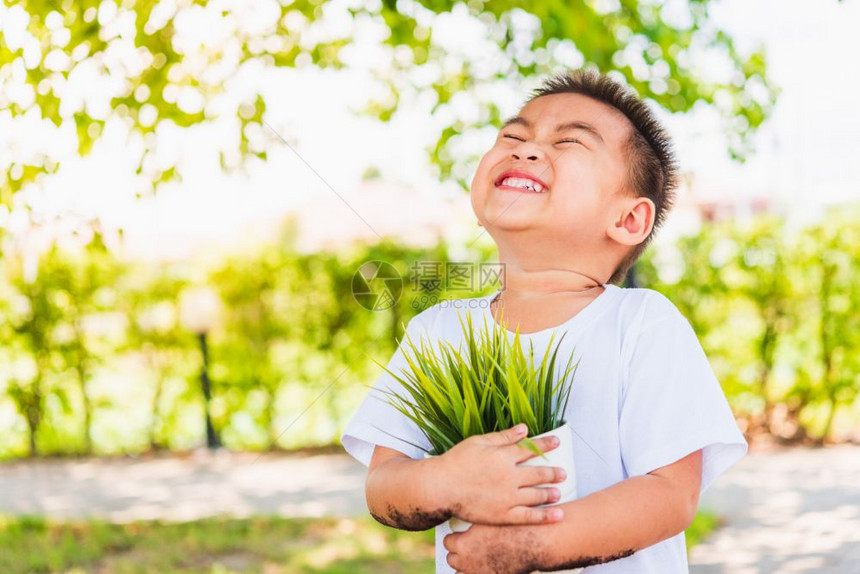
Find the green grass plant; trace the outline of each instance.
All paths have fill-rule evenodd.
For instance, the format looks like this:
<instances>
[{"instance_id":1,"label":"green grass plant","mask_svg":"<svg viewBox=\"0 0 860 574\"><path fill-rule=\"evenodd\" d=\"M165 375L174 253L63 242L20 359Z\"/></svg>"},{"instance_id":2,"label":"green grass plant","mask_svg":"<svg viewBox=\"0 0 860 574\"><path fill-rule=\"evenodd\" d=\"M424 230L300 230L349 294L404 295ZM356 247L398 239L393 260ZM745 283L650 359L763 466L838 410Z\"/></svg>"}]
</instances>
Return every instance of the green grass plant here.
<instances>
[{"instance_id":1,"label":"green grass plant","mask_svg":"<svg viewBox=\"0 0 860 574\"><path fill-rule=\"evenodd\" d=\"M412 532L386 527L369 517L296 518L269 516L245 518L214 517L182 523L143 521L125 524L113 524L97 520L57 521L35 516L0 516L0 572L7 574L217 574L428 574L435 572L434 531ZM720 525L719 519L713 514L700 512L687 532L688 547L698 543Z\"/></svg>"},{"instance_id":2,"label":"green grass plant","mask_svg":"<svg viewBox=\"0 0 860 574\"><path fill-rule=\"evenodd\" d=\"M294 518L271 516L244 518L216 517L181 523L154 521L114 524L96 520L57 521L34 516L24 517L0 516L0 571L4 574L264 574L327 574L430 573L435 572L433 530L419 533L400 531L381 525L369 517Z\"/></svg>"},{"instance_id":3,"label":"green grass plant","mask_svg":"<svg viewBox=\"0 0 860 574\"><path fill-rule=\"evenodd\" d=\"M413 443L416 448L433 455L442 454L463 440L471 436L504 430L521 423L528 426L528 437L554 430L566 422L564 418L578 362L573 363L573 352L559 377L555 371L564 333L553 346L556 333L551 336L546 354L537 366L534 359L534 343L530 340L527 352L522 346L518 326L511 340L503 315L498 323L491 321L478 329L473 328L471 315L467 314L465 319L458 313L464 345L456 347L448 341L440 341L438 346L421 336L417 345L408 334L399 344L407 366L397 374L375 361L400 384L402 392L383 390L388 402L416 424L432 445L431 452ZM524 438L522 444L537 454L543 455L531 439Z\"/></svg>"}]
</instances>

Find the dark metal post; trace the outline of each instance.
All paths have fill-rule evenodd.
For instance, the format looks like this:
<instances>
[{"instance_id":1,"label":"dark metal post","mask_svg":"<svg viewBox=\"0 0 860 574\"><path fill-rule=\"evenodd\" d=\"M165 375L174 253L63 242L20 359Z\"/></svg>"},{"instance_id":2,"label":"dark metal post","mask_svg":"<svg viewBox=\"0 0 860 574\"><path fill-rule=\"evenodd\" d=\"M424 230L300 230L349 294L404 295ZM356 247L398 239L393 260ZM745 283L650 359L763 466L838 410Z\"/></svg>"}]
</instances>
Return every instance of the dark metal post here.
<instances>
[{"instance_id":1,"label":"dark metal post","mask_svg":"<svg viewBox=\"0 0 860 574\"><path fill-rule=\"evenodd\" d=\"M208 348L206 331L198 334L202 357L202 364L200 376L200 380L204 399L204 405L206 425L207 445L208 449L215 449L220 447L220 442L215 432L210 413L211 391L211 386L208 374Z\"/></svg>"}]
</instances>

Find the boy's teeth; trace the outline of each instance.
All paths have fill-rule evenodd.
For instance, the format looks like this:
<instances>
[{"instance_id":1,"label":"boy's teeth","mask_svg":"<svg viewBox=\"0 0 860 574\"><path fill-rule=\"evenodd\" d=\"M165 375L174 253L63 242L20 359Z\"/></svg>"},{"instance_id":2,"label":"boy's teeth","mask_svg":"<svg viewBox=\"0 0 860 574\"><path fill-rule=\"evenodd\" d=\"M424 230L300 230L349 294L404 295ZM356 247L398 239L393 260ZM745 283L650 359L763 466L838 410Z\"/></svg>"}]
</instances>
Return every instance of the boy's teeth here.
<instances>
[{"instance_id":1,"label":"boy's teeth","mask_svg":"<svg viewBox=\"0 0 860 574\"><path fill-rule=\"evenodd\" d=\"M512 177L507 177L500 183L503 185L513 187L523 188L531 190L538 193L545 191L542 185L529 179Z\"/></svg>"}]
</instances>

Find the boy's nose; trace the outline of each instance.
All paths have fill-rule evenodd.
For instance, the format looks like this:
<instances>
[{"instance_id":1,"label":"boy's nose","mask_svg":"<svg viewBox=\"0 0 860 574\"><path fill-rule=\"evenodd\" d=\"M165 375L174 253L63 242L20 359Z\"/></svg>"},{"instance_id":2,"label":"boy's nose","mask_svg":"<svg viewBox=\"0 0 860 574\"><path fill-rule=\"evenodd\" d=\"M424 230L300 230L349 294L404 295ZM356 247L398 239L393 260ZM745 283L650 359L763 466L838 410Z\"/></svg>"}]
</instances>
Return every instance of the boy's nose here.
<instances>
[{"instance_id":1,"label":"boy's nose","mask_svg":"<svg viewBox=\"0 0 860 574\"><path fill-rule=\"evenodd\" d=\"M522 158L527 158L528 160L535 161L546 157L546 151L539 145L530 141L524 141L511 150L511 155L513 160L519 160Z\"/></svg>"}]
</instances>

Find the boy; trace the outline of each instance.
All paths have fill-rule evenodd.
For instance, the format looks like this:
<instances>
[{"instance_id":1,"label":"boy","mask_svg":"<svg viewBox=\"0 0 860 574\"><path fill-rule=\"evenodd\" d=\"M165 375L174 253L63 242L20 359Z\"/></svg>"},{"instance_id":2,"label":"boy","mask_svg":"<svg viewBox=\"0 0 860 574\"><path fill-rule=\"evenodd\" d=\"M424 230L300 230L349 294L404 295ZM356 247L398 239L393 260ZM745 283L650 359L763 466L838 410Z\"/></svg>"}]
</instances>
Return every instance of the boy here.
<instances>
[{"instance_id":1,"label":"boy","mask_svg":"<svg viewBox=\"0 0 860 574\"><path fill-rule=\"evenodd\" d=\"M416 445L429 450L429 443L412 423L375 394L366 398L344 431L341 441L348 452L369 467L365 492L370 513L381 523L405 530L422 530L436 526L436 572L494 573L548 571L586 566L585 573L671 574L688 571L683 532L694 518L700 492L746 453L746 444L692 328L671 302L653 290L616 287L662 223L673 201L678 171L669 139L648 107L629 90L605 76L583 71L550 77L500 131L494 146L483 156L471 185L471 204L479 222L494 239L506 269L503 289L493 295L457 302L474 317L498 323L501 306L510 332L518 325L525 345L533 341L536 358L543 356L552 332L566 332L561 353L575 353L580 359L565 419L572 425L578 500L538 509L559 499L557 489L547 485L564 479L560 468L516 466L534 455L516 443L523 437L516 428L467 439L441 456L425 459ZM464 311L440 303L415 316L406 327L411 339L462 340L457 314ZM454 515L474 524L466 532L451 534L445 521ZM375 387L399 391L398 385L384 372ZM399 348L387 366L394 373L405 365ZM547 440L537 444L546 451L557 446Z\"/></svg>"}]
</instances>

